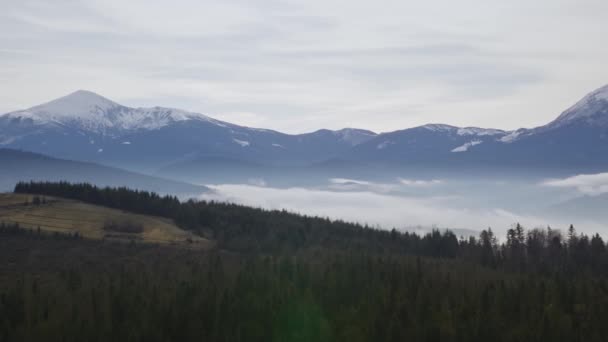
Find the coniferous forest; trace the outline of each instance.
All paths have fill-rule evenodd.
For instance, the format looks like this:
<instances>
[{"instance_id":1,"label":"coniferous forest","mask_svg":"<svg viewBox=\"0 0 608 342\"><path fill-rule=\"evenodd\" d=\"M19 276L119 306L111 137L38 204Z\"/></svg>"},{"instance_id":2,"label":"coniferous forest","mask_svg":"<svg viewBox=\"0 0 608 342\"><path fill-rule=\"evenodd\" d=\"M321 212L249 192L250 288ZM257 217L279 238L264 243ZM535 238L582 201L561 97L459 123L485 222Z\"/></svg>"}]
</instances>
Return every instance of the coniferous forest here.
<instances>
[{"instance_id":1,"label":"coniferous forest","mask_svg":"<svg viewBox=\"0 0 608 342\"><path fill-rule=\"evenodd\" d=\"M564 232L552 228L527 229L517 224L497 236L490 228L477 237L461 238L448 231L434 231L424 235L381 230L350 223L224 203L191 201L180 202L177 198L123 188L99 188L86 184L52 183L18 183L14 192L63 197L133 212L172 219L182 228L216 241L214 249L201 251L168 246L112 243L26 230L14 225L0 224L0 341L490 341L606 341L608 337L608 250L601 236L579 234L573 226Z\"/></svg>"}]
</instances>

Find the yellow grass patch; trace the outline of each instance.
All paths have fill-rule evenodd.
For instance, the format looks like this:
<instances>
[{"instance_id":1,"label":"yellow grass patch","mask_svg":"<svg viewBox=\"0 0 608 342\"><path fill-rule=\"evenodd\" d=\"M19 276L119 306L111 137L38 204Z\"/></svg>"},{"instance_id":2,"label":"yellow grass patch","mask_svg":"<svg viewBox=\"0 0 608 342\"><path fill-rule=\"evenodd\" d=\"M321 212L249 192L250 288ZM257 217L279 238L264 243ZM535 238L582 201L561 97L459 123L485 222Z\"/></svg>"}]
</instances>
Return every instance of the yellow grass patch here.
<instances>
[{"instance_id":1,"label":"yellow grass patch","mask_svg":"<svg viewBox=\"0 0 608 342\"><path fill-rule=\"evenodd\" d=\"M198 248L208 248L212 246L212 242L179 228L169 219L132 213L100 206L93 205L73 200L44 196L38 196L45 199L46 203L38 205L33 204L34 195L9 193L11 194L0 194L0 222L13 223L19 223L21 227L37 230L39 226L42 231L66 233L73 234L77 232L83 237L92 239L131 240L151 243L168 244L175 244ZM120 223L127 222L143 227L143 231L139 233L132 233L116 232L104 230L104 226L111 221Z\"/></svg>"}]
</instances>

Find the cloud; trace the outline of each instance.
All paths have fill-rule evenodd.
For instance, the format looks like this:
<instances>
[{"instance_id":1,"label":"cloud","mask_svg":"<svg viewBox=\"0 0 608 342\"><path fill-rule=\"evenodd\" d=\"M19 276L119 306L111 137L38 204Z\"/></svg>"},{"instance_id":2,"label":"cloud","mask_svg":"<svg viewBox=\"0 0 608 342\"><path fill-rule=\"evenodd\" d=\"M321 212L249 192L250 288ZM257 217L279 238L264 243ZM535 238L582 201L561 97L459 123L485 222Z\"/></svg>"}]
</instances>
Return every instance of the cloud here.
<instances>
[{"instance_id":1,"label":"cloud","mask_svg":"<svg viewBox=\"0 0 608 342\"><path fill-rule=\"evenodd\" d=\"M606 193L608 193L608 173L600 173L598 174L586 174L574 176L562 179L553 179L547 180L541 183L544 186L562 188L571 188L575 189L580 193L585 195L596 196Z\"/></svg>"},{"instance_id":2,"label":"cloud","mask_svg":"<svg viewBox=\"0 0 608 342\"><path fill-rule=\"evenodd\" d=\"M445 183L441 180L420 180L404 179L400 178L399 181L402 185L408 186L419 187L423 187L434 186L439 185Z\"/></svg>"},{"instance_id":3,"label":"cloud","mask_svg":"<svg viewBox=\"0 0 608 342\"><path fill-rule=\"evenodd\" d=\"M372 184L371 182L367 181L358 180L343 178L332 178L331 180L330 178L330 183L335 184L349 184L364 185L368 185Z\"/></svg>"},{"instance_id":4,"label":"cloud","mask_svg":"<svg viewBox=\"0 0 608 342\"><path fill-rule=\"evenodd\" d=\"M492 6L481 0L467 0L457 5L447 0L437 3L388 0L353 3L342 0L293 2L271 0L249 1L210 1L177 0L169 4L163 1L73 0L7 0L0 13L0 111L5 112L35 105L80 89L90 89L115 100L134 106L162 105L206 113L219 119L238 120L237 124L259 126L291 132L350 126L386 131L432 122L469 126L495 126L509 128L544 123L587 92L608 80L608 69L603 67L608 56L608 45L594 43L605 38L607 2L598 1L581 6L562 1L541 0L533 5L523 0Z\"/></svg>"},{"instance_id":5,"label":"cloud","mask_svg":"<svg viewBox=\"0 0 608 342\"><path fill-rule=\"evenodd\" d=\"M265 180L261 178L250 178L247 183L254 186L263 187L267 186L267 184Z\"/></svg>"},{"instance_id":6,"label":"cloud","mask_svg":"<svg viewBox=\"0 0 608 342\"><path fill-rule=\"evenodd\" d=\"M444 180L428 180L408 179L398 178L396 183L380 183L362 180L343 178L332 178L328 180L330 184L328 187L329 190L348 191L368 191L376 193L395 193L413 188L426 188L445 184Z\"/></svg>"},{"instance_id":7,"label":"cloud","mask_svg":"<svg viewBox=\"0 0 608 342\"><path fill-rule=\"evenodd\" d=\"M321 216L373 225L378 225L384 228L412 229L419 226L424 227L454 228L479 230L491 227L498 231L505 230L517 221L528 227L545 226L549 224L555 228L566 227L566 223L530 215L522 215L503 208L492 208L464 207L452 202L446 202L444 197L426 197L400 196L357 189L350 191L334 191L326 189L310 189L297 187L285 189L247 185L210 185L214 192L203 194L200 199L226 201L270 209L284 209L303 214ZM370 187L371 183L364 181L353 181L345 179L336 179L334 184L348 184ZM596 229L596 225L587 225L587 229Z\"/></svg>"}]
</instances>

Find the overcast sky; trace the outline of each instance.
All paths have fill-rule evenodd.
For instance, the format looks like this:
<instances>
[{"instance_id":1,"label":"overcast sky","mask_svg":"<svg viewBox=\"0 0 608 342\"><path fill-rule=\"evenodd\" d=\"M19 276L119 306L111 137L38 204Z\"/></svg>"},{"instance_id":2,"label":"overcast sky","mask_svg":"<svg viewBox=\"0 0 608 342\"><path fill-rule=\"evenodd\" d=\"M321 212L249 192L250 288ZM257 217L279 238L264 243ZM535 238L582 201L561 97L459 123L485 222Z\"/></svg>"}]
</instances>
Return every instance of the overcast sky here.
<instances>
[{"instance_id":1,"label":"overcast sky","mask_svg":"<svg viewBox=\"0 0 608 342\"><path fill-rule=\"evenodd\" d=\"M192 0L184 1L126 0L0 0L0 113L29 107L80 89L91 90L123 104L133 106L169 106L200 112L225 121L297 133L323 128L359 127L383 132L432 122L509 129L545 124L590 91L608 83L608 0L482 0L438 1L378 0L374 1L320 0L285 1L271 0Z\"/></svg>"}]
</instances>

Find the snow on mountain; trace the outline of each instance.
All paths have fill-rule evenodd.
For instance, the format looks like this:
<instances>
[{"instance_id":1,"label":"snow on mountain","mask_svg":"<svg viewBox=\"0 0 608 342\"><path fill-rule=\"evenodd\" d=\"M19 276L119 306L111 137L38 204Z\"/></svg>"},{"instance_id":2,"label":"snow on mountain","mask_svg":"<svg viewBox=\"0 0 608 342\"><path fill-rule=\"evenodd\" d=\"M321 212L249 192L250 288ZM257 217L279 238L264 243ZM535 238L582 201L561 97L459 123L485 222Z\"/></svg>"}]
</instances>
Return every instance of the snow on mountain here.
<instances>
[{"instance_id":1,"label":"snow on mountain","mask_svg":"<svg viewBox=\"0 0 608 342\"><path fill-rule=\"evenodd\" d=\"M608 127L608 84L590 93L564 112L553 121L545 125L530 129L520 129L513 131L499 139L500 142L507 143L512 143L521 140L525 138L552 131L572 125L579 124L583 124L589 126Z\"/></svg>"},{"instance_id":2,"label":"snow on mountain","mask_svg":"<svg viewBox=\"0 0 608 342\"><path fill-rule=\"evenodd\" d=\"M369 131L349 128L335 131L324 129L309 133L293 135L265 129L244 127L216 120L201 114L175 109L158 107L146 108L130 108L88 91L79 91L56 100L25 110L0 115L0 146L38 152L57 157L91 161L142 170L154 169L160 165L178 165L190 168L191 174L196 174L215 157L218 165L225 165L227 160L247 165L298 166L334 160L401 165L466 165L470 163L485 164L490 160L493 166L499 164L528 165L544 163L565 164L568 159L571 165L608 166L608 133L608 85L591 93L547 125L535 128L512 131L433 124L379 134Z\"/></svg>"},{"instance_id":3,"label":"snow on mountain","mask_svg":"<svg viewBox=\"0 0 608 342\"><path fill-rule=\"evenodd\" d=\"M132 108L117 103L91 92L81 90L47 103L24 110L0 115L0 145L5 147L26 150L63 158L90 161L146 171L152 170L160 165L169 165L189 161L196 162L210 157L262 164L302 164L321 161L341 154L353 147L376 137L374 132L350 128L334 131L324 129L309 133L292 135L266 129L245 127L213 119L204 115L177 109L159 107L145 108Z\"/></svg>"},{"instance_id":4,"label":"snow on mountain","mask_svg":"<svg viewBox=\"0 0 608 342\"><path fill-rule=\"evenodd\" d=\"M471 147L478 145L482 143L482 141L478 140L473 140L475 141L468 142L462 145L451 150L451 152L456 152L456 153L460 152L464 152L468 151Z\"/></svg>"},{"instance_id":5,"label":"snow on mountain","mask_svg":"<svg viewBox=\"0 0 608 342\"><path fill-rule=\"evenodd\" d=\"M548 125L546 125L553 128L580 121L592 124L597 123L604 124L608 124L608 84L592 92L564 112L555 120Z\"/></svg>"},{"instance_id":6,"label":"snow on mountain","mask_svg":"<svg viewBox=\"0 0 608 342\"><path fill-rule=\"evenodd\" d=\"M380 150L383 149L384 149L393 144L394 144L394 142L388 141L384 141L382 142L375 147Z\"/></svg>"},{"instance_id":7,"label":"snow on mountain","mask_svg":"<svg viewBox=\"0 0 608 342\"><path fill-rule=\"evenodd\" d=\"M241 146L241 147L245 147L250 146L250 142L248 141L241 140L237 139L232 139L234 143L235 143Z\"/></svg>"},{"instance_id":8,"label":"snow on mountain","mask_svg":"<svg viewBox=\"0 0 608 342\"><path fill-rule=\"evenodd\" d=\"M574 115L575 111L589 107L592 104L598 101L608 101L608 84L592 92L587 95L573 106L557 118L557 120L562 120L575 119L577 115Z\"/></svg>"},{"instance_id":9,"label":"snow on mountain","mask_svg":"<svg viewBox=\"0 0 608 342\"><path fill-rule=\"evenodd\" d=\"M433 132L443 132L454 133L460 136L489 136L502 135L508 133L502 130L496 129L490 129L475 127L458 127L449 125L441 124L428 124L419 127Z\"/></svg>"},{"instance_id":10,"label":"snow on mountain","mask_svg":"<svg viewBox=\"0 0 608 342\"><path fill-rule=\"evenodd\" d=\"M278 133L269 129L243 127L220 121L201 114L172 108L157 107L147 108L133 108L121 105L95 93L84 90L79 90L68 95L41 105L27 109L0 115L0 119L14 123L21 122L37 126L48 125L74 128L80 131L115 137L137 130L157 130L173 123L193 120L206 122L242 135L255 134L273 134ZM319 130L338 137L343 141L353 146L373 138L377 134L366 130L346 128L337 131ZM8 137L3 138L8 141Z\"/></svg>"},{"instance_id":11,"label":"snow on mountain","mask_svg":"<svg viewBox=\"0 0 608 342\"><path fill-rule=\"evenodd\" d=\"M463 128L458 128L457 130L457 134L461 136L468 136L472 135L479 136L488 136L501 135L506 133L505 131L497 129L487 129L475 127L465 127Z\"/></svg>"},{"instance_id":12,"label":"snow on mountain","mask_svg":"<svg viewBox=\"0 0 608 342\"><path fill-rule=\"evenodd\" d=\"M122 106L96 94L88 91L80 90L71 94L41 105L36 106L24 111L13 113L13 116L18 116L29 117L36 120L47 121L58 121L69 120L79 118L83 118L85 115L96 116L115 109L120 109Z\"/></svg>"},{"instance_id":13,"label":"snow on mountain","mask_svg":"<svg viewBox=\"0 0 608 342\"><path fill-rule=\"evenodd\" d=\"M332 132L338 136L344 141L354 146L371 139L378 135L371 131L364 130L358 129L346 128Z\"/></svg>"},{"instance_id":14,"label":"snow on mountain","mask_svg":"<svg viewBox=\"0 0 608 342\"><path fill-rule=\"evenodd\" d=\"M459 129L457 127L443 124L427 124L419 127L434 132L447 132Z\"/></svg>"},{"instance_id":15,"label":"snow on mountain","mask_svg":"<svg viewBox=\"0 0 608 342\"><path fill-rule=\"evenodd\" d=\"M0 116L10 119L27 120L36 125L42 125L46 124L66 126L89 132L105 135L118 135L121 131L136 130L151 130L158 129L174 122L189 120L203 120L220 124L222 123L200 114L192 113L177 109L157 107L149 108L132 108L121 105L90 91L80 90L73 93L47 103L24 110L13 112Z\"/></svg>"},{"instance_id":16,"label":"snow on mountain","mask_svg":"<svg viewBox=\"0 0 608 342\"><path fill-rule=\"evenodd\" d=\"M518 137L527 131L528 130L522 129L518 129L520 130L513 131L503 136L498 140L501 142L506 143L510 143L516 140L517 140Z\"/></svg>"}]
</instances>

